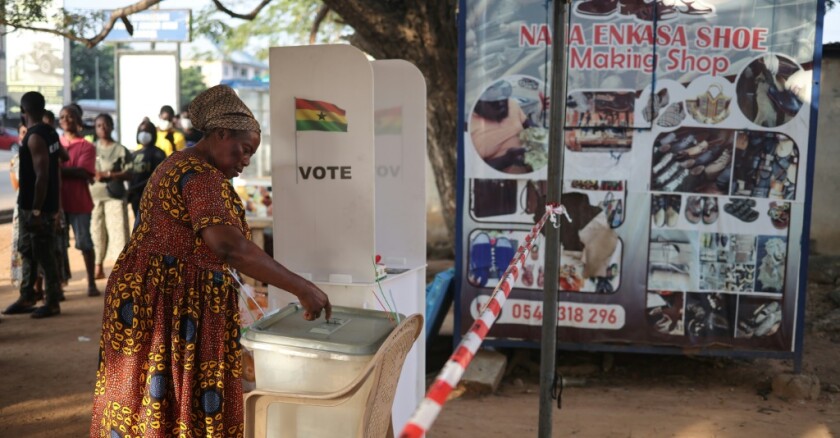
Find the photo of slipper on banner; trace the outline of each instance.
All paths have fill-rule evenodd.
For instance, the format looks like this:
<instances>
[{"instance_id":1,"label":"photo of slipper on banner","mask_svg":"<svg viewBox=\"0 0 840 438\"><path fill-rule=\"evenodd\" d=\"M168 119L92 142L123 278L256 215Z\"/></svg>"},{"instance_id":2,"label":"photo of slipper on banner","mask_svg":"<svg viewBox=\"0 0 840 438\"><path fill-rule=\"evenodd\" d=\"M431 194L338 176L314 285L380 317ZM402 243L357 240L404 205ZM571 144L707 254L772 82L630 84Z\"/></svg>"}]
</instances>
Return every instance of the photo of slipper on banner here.
<instances>
[{"instance_id":1,"label":"photo of slipper on banner","mask_svg":"<svg viewBox=\"0 0 840 438\"><path fill-rule=\"evenodd\" d=\"M685 127L671 132L659 134L654 141L651 174L651 191L682 192L704 194L728 194L742 196L791 200L795 198L799 153L799 149L790 137L781 133Z\"/></svg>"},{"instance_id":2,"label":"photo of slipper on banner","mask_svg":"<svg viewBox=\"0 0 840 438\"><path fill-rule=\"evenodd\" d=\"M713 229L726 229L734 232L745 231L756 231L768 234L786 235L790 222L791 203L787 202L715 196L706 196L671 194L651 194L651 228L670 228L693 229L704 228L708 225L721 224Z\"/></svg>"},{"instance_id":3,"label":"photo of slipper on banner","mask_svg":"<svg viewBox=\"0 0 840 438\"><path fill-rule=\"evenodd\" d=\"M647 295L646 312L647 323L652 332L663 335L674 336L688 336L692 338L739 338L744 339L769 337L777 333L781 325L782 317L782 308L780 299L720 293L692 293L661 291L649 291Z\"/></svg>"}]
</instances>

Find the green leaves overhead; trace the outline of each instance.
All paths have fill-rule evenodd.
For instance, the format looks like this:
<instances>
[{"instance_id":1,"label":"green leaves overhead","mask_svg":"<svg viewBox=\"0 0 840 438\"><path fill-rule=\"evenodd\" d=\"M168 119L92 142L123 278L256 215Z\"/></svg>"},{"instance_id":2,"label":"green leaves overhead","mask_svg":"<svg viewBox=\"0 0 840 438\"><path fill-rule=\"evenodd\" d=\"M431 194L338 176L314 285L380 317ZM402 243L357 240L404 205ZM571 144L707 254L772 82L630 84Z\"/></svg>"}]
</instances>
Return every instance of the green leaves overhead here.
<instances>
[{"instance_id":1,"label":"green leaves overhead","mask_svg":"<svg viewBox=\"0 0 840 438\"><path fill-rule=\"evenodd\" d=\"M186 108L193 99L201 92L207 89L207 85L204 83L204 79L199 68L197 67L191 67L187 68L181 68L180 73L180 100L182 109Z\"/></svg>"},{"instance_id":2,"label":"green leaves overhead","mask_svg":"<svg viewBox=\"0 0 840 438\"><path fill-rule=\"evenodd\" d=\"M233 19L217 10L215 6L210 5L200 11L194 13L194 30L196 35L202 35L211 39L227 54L241 49L247 51L262 59L267 59L268 47L280 45L309 44L310 34L316 16L323 5L320 0L274 0L251 21ZM351 28L343 24L337 15L330 11L320 24L316 39L317 43L336 42L352 32Z\"/></svg>"},{"instance_id":3,"label":"green leaves overhead","mask_svg":"<svg viewBox=\"0 0 840 438\"><path fill-rule=\"evenodd\" d=\"M89 49L78 43L71 43L71 100L76 101L82 99L96 99L96 68L98 63L99 73L99 99L115 99L114 70L114 45L101 44Z\"/></svg>"}]
</instances>

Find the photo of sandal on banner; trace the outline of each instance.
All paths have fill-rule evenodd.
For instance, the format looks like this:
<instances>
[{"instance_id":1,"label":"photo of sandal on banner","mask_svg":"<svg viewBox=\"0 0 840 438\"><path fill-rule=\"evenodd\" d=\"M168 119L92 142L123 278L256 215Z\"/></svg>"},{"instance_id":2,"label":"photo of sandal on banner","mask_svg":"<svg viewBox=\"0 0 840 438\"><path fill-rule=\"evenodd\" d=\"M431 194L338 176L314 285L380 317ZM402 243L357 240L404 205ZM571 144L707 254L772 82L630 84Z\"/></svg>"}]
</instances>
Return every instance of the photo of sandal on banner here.
<instances>
[{"instance_id":1,"label":"photo of sandal on banner","mask_svg":"<svg viewBox=\"0 0 840 438\"><path fill-rule=\"evenodd\" d=\"M799 161L799 148L791 138L782 133L749 131L742 131L737 134L731 191L731 195L788 200L795 200L797 184Z\"/></svg>"},{"instance_id":2,"label":"photo of sandal on banner","mask_svg":"<svg viewBox=\"0 0 840 438\"><path fill-rule=\"evenodd\" d=\"M786 124L796 116L804 105L810 102L812 91L812 76L811 71L802 69L796 62L784 56L773 54L766 54L753 61L742 71L737 80L736 90L738 106L746 118L756 125L763 127L774 127Z\"/></svg>"},{"instance_id":3,"label":"photo of sandal on banner","mask_svg":"<svg viewBox=\"0 0 840 438\"><path fill-rule=\"evenodd\" d=\"M671 132L661 134L654 140L652 163L651 188L657 191L698 193L705 194L725 194L729 193L735 131L722 129L683 127Z\"/></svg>"}]
</instances>

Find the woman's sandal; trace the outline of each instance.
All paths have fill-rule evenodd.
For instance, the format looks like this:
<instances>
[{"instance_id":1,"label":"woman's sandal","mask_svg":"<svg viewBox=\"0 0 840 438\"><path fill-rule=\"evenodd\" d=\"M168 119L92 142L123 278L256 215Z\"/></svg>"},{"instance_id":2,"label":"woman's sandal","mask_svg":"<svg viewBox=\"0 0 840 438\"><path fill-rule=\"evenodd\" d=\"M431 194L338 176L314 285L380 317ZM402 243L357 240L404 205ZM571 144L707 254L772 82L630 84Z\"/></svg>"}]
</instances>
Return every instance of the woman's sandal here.
<instances>
[{"instance_id":1,"label":"woman's sandal","mask_svg":"<svg viewBox=\"0 0 840 438\"><path fill-rule=\"evenodd\" d=\"M724 211L744 222L753 222L758 219L759 215L758 211L751 209L755 205L755 201L750 199L746 200L742 199L736 199L731 202L724 205Z\"/></svg>"},{"instance_id":2,"label":"woman's sandal","mask_svg":"<svg viewBox=\"0 0 840 438\"><path fill-rule=\"evenodd\" d=\"M703 216L704 205L703 204L703 197L695 196L689 196L687 200L686 208L685 213L686 218L690 223L695 224L699 223Z\"/></svg>"},{"instance_id":3,"label":"woman's sandal","mask_svg":"<svg viewBox=\"0 0 840 438\"><path fill-rule=\"evenodd\" d=\"M768 212L768 216L770 217L772 225L776 228L782 230L786 229L788 227L790 220L790 204L786 203L781 203L771 202Z\"/></svg>"},{"instance_id":4,"label":"woman's sandal","mask_svg":"<svg viewBox=\"0 0 840 438\"><path fill-rule=\"evenodd\" d=\"M719 214L717 199L713 197L705 197L703 200L703 213L702 217L703 223L708 225L713 223L717 221Z\"/></svg>"}]
</instances>

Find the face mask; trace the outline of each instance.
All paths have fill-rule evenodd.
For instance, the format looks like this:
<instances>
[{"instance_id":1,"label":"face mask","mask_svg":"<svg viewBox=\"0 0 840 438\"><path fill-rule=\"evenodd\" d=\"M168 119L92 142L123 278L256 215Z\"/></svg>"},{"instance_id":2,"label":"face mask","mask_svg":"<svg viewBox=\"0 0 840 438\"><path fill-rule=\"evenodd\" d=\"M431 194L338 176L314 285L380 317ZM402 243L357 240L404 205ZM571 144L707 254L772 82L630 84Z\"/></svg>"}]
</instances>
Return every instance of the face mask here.
<instances>
[{"instance_id":1,"label":"face mask","mask_svg":"<svg viewBox=\"0 0 840 438\"><path fill-rule=\"evenodd\" d=\"M137 138L138 143L142 145L146 145L151 144L152 140L152 135L148 132L143 131L138 133Z\"/></svg>"},{"instance_id":2,"label":"face mask","mask_svg":"<svg viewBox=\"0 0 840 438\"><path fill-rule=\"evenodd\" d=\"M193 125L190 119L186 118L181 118L181 127L186 130L189 130L193 128Z\"/></svg>"},{"instance_id":3,"label":"face mask","mask_svg":"<svg viewBox=\"0 0 840 438\"><path fill-rule=\"evenodd\" d=\"M160 120L158 126L160 130L168 130L170 129L172 125L170 121L166 120Z\"/></svg>"}]
</instances>

